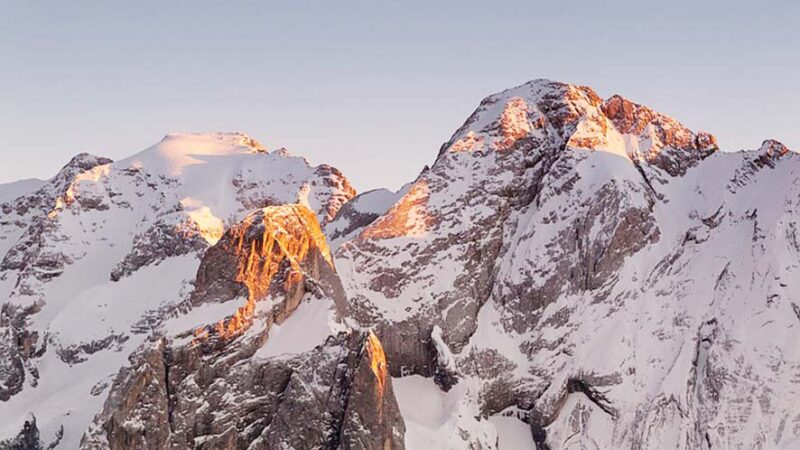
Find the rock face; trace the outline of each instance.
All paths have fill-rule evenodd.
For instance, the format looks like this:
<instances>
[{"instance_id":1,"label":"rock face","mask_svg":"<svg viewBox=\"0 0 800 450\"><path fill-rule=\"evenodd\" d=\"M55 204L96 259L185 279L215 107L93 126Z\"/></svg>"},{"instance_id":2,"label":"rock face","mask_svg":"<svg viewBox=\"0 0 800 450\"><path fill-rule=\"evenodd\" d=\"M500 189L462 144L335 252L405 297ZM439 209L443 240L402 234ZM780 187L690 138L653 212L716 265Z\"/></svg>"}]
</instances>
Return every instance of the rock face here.
<instances>
[{"instance_id":1,"label":"rock face","mask_svg":"<svg viewBox=\"0 0 800 450\"><path fill-rule=\"evenodd\" d=\"M479 309L493 296L506 307L504 320L515 333L538 326L537 314L564 293L601 290L606 280L614 274L626 256L659 239L659 231L651 212L658 195L640 172L639 147L628 152L622 135L603 111L606 104L590 89L549 82L535 82L488 98L442 150L436 162L416 180L401 199L350 242L343 245L336 257L353 263L342 266L354 271L345 275L357 319L367 325L386 326L385 339L390 359L414 372L430 375L435 366L429 336L434 326L442 327L445 342L458 353L476 330ZM695 136L675 122L664 121L670 135ZM557 235L538 240L540 226L552 228ZM579 173L593 165L598 166L587 180ZM515 267L497 267L503 259ZM556 264L558 268L544 269L543 264ZM530 241L530 245L514 245L521 240ZM534 227L533 214L542 217ZM518 273L525 275L521 284L516 278ZM416 348L396 348L392 343ZM597 147L602 153L584 150ZM400 321L409 326L394 327ZM659 145L678 145L670 141ZM587 195L570 195L577 191Z\"/></svg>"},{"instance_id":2,"label":"rock face","mask_svg":"<svg viewBox=\"0 0 800 450\"><path fill-rule=\"evenodd\" d=\"M796 448L800 443L800 350L800 232L800 156L772 139L754 151L720 152L712 134L691 131L673 119L616 95L604 101L591 88L537 79L486 98L440 150L434 163L399 191L378 190L357 195L340 172L329 166L312 167L282 150L271 152L242 134L171 135L149 150L117 163L81 154L52 180L20 182L0 193L0 293L6 296L0 317L0 448L83 448L378 449L621 448L625 449Z\"/></svg>"},{"instance_id":3,"label":"rock face","mask_svg":"<svg viewBox=\"0 0 800 450\"><path fill-rule=\"evenodd\" d=\"M336 259L351 305L353 321L378 330L395 375L422 374L455 393L454 400L494 421L512 415L526 421L537 448L790 448L800 440L800 414L779 392L798 392L798 353L791 343L800 338L800 324L793 298L800 294L790 280L798 277L796 226L800 158L772 140L753 152L719 153L712 135L692 132L674 120L617 96L604 101L589 88L539 80L490 96L442 148L437 159L390 209L338 248ZM482 420L457 425L469 437L442 445L459 447L496 445ZM429 423L407 422L410 436L423 436Z\"/></svg>"},{"instance_id":4,"label":"rock face","mask_svg":"<svg viewBox=\"0 0 800 450\"><path fill-rule=\"evenodd\" d=\"M232 306L233 313L212 325L196 328L187 333L156 339L131 358L131 365L117 376L103 410L82 442L82 448L188 448L227 449L250 448L403 449L404 424L392 391L387 362L378 337L371 333L343 332L330 336L310 350L271 358L258 351L269 344L270 328L283 325L305 300L306 304L332 300L335 317L340 317L344 299L325 240L313 211L297 204L259 210L231 228L216 245L207 251L198 271L197 289L188 302L194 310L212 303L230 304L245 298L244 306Z\"/></svg>"},{"instance_id":5,"label":"rock face","mask_svg":"<svg viewBox=\"0 0 800 450\"><path fill-rule=\"evenodd\" d=\"M123 369L114 385L103 412L84 437L81 448L127 449L132 448L268 449L281 448L360 449L403 449L404 425L391 389L391 380L385 370L385 359L378 363L375 346L381 347L374 335L353 333L337 335L311 351L289 358L259 359L246 352L201 353L200 347L174 347L162 339L133 357L130 368Z\"/></svg>"},{"instance_id":6,"label":"rock face","mask_svg":"<svg viewBox=\"0 0 800 450\"><path fill-rule=\"evenodd\" d=\"M326 292L334 301L341 314L345 313L346 305L341 284L335 272L331 255L315 214L300 204L265 208L247 217L241 222L230 228L218 243L207 251L200 265L196 282L196 290L189 301L193 308L210 302L223 303L238 299L246 299L244 304L229 321L220 323L210 331L223 337L233 337L245 329L252 321L258 302L268 298L284 298L272 309L272 313L267 319L269 323L282 322L293 311L308 292Z\"/></svg>"}]
</instances>

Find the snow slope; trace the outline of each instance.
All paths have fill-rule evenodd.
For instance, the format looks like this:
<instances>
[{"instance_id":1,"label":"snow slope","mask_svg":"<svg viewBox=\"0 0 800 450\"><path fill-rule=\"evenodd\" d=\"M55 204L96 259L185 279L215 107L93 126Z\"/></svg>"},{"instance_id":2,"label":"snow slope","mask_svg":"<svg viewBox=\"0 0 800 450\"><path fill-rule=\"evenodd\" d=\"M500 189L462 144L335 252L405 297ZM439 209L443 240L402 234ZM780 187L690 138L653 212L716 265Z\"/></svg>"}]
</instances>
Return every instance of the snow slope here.
<instances>
[{"instance_id":1,"label":"snow slope","mask_svg":"<svg viewBox=\"0 0 800 450\"><path fill-rule=\"evenodd\" d=\"M341 208L334 219L324 229L331 248L334 253L341 244L355 237L361 230L383 214L405 193L407 185L397 192L393 192L387 189L377 189L359 194Z\"/></svg>"},{"instance_id":2,"label":"snow slope","mask_svg":"<svg viewBox=\"0 0 800 450\"><path fill-rule=\"evenodd\" d=\"M1 184L0 185L0 203L4 203L12 201L20 197L30 193L40 188L45 183L43 180L35 179L27 179L19 181Z\"/></svg>"},{"instance_id":3,"label":"snow slope","mask_svg":"<svg viewBox=\"0 0 800 450\"><path fill-rule=\"evenodd\" d=\"M478 408L470 394L469 388L464 385L457 385L447 392L443 392L432 379L416 375L393 379L394 387L402 415L406 423L406 446L407 450L442 449L452 450L468 448L496 448L500 450L523 450L532 448L534 444L528 425L511 414L507 415L498 414L489 418L480 418Z\"/></svg>"}]
</instances>

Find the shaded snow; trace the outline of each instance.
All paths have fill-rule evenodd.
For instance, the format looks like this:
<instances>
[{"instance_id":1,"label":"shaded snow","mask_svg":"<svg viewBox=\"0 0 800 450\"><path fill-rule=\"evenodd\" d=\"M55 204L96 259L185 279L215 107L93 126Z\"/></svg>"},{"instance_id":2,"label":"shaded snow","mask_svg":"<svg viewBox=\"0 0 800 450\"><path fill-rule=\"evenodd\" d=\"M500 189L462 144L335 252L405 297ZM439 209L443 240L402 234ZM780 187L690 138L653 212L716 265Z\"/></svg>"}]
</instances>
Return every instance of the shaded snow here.
<instances>
[{"instance_id":1,"label":"shaded snow","mask_svg":"<svg viewBox=\"0 0 800 450\"><path fill-rule=\"evenodd\" d=\"M530 450L535 448L531 430L529 425L514 417L496 415L489 418L489 422L492 423L497 431L498 437L498 450Z\"/></svg>"},{"instance_id":2,"label":"shaded snow","mask_svg":"<svg viewBox=\"0 0 800 450\"><path fill-rule=\"evenodd\" d=\"M497 430L491 421L477 419L478 411L469 394L469 389L464 383L460 383L447 392L442 392L432 379L416 375L399 378L393 378L392 382L397 401L406 426L406 449L411 450L420 450L435 449L452 450L470 448L470 440L480 448L494 449L497 441Z\"/></svg>"},{"instance_id":3,"label":"shaded snow","mask_svg":"<svg viewBox=\"0 0 800 450\"><path fill-rule=\"evenodd\" d=\"M36 179L30 178L32 179L27 179L13 182L0 184L0 204L14 200L19 197L33 192L41 187L45 182L44 180Z\"/></svg>"},{"instance_id":4,"label":"shaded snow","mask_svg":"<svg viewBox=\"0 0 800 450\"><path fill-rule=\"evenodd\" d=\"M335 333L336 328L334 315L333 302L328 298L306 298L290 316L280 325L273 325L269 331L269 337L266 342L256 353L253 357L260 358L267 358L282 355L294 355L308 351L323 343L328 336Z\"/></svg>"}]
</instances>

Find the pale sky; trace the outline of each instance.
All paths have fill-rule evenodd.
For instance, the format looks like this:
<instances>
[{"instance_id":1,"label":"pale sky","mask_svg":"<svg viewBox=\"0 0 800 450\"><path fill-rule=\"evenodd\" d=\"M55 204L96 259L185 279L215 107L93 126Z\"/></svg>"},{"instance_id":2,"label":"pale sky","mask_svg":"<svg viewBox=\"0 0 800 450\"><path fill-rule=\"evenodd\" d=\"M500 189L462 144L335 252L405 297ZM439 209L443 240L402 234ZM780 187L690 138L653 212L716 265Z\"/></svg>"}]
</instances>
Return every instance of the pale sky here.
<instances>
[{"instance_id":1,"label":"pale sky","mask_svg":"<svg viewBox=\"0 0 800 450\"><path fill-rule=\"evenodd\" d=\"M604 98L616 93L670 115L693 129L715 133L724 151L758 147L765 138L779 139L791 148L800 149L800 32L800 1L548 1L273 1L0 1L0 183L26 177L50 177L73 155L84 150L118 160L148 147L171 131L243 131L271 148L284 147L316 164L325 162L340 168L360 191L382 186L395 188L413 179L485 96L537 77L591 86Z\"/></svg>"}]
</instances>

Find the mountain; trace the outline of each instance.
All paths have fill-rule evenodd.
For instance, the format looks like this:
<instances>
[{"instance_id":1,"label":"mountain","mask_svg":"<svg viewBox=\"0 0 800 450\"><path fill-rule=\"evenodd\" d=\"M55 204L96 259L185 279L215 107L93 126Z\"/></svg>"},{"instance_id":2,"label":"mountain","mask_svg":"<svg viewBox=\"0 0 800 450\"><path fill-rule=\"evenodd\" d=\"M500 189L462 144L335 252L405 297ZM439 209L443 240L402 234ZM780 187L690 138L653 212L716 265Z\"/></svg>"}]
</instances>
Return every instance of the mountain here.
<instances>
[{"instance_id":1,"label":"mountain","mask_svg":"<svg viewBox=\"0 0 800 450\"><path fill-rule=\"evenodd\" d=\"M170 319L192 309L188 297L195 289L195 279L204 255L212 250L236 224L249 219L254 210L300 203L317 222L326 223L355 193L346 178L335 168L324 165L314 167L283 150L271 152L244 134L171 134L155 146L119 163L86 154L77 156L55 176L32 191L2 205L0 244L3 256L0 265L0 291L4 296L0 326L0 437L15 436L33 416L43 444L59 442L59 448L77 448L88 425L101 410L118 371L127 363L130 354L170 328ZM206 320L217 322L238 308L227 305L212 308L188 329Z\"/></svg>"},{"instance_id":2,"label":"mountain","mask_svg":"<svg viewBox=\"0 0 800 450\"><path fill-rule=\"evenodd\" d=\"M434 162L399 191L377 190L357 195L339 170L265 148L243 134L171 134L154 147L121 162L80 154L52 179L2 186L0 293L5 296L0 319L0 448L295 448L366 449L799 448L800 416L795 404L800 395L800 253L800 155L769 139L756 151L722 152L711 134L689 130L678 121L619 96L603 99L588 87L536 80L488 97L439 151Z\"/></svg>"}]
</instances>

